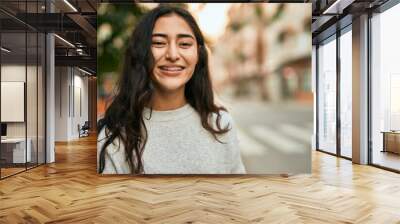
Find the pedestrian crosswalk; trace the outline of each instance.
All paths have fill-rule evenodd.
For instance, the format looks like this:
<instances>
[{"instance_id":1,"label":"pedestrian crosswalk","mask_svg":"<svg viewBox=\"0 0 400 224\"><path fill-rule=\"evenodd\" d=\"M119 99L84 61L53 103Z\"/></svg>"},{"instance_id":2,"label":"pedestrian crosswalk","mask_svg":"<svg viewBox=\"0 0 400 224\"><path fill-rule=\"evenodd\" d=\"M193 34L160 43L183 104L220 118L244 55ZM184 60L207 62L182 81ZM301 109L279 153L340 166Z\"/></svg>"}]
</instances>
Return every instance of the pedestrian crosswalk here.
<instances>
[{"instance_id":1,"label":"pedestrian crosswalk","mask_svg":"<svg viewBox=\"0 0 400 224\"><path fill-rule=\"evenodd\" d=\"M239 145L241 149L243 155L265 155L272 150L278 151L285 154L303 154L306 150L310 150L311 138L312 134L312 130L306 126L302 127L291 124L280 124L276 127L269 127L265 125L252 125L246 129L238 128L238 133Z\"/></svg>"},{"instance_id":2,"label":"pedestrian crosswalk","mask_svg":"<svg viewBox=\"0 0 400 224\"><path fill-rule=\"evenodd\" d=\"M279 151L286 154L304 154L305 150L309 149L304 146L304 142L300 142L292 137L287 135L283 132L277 128L260 125L254 125L249 128L249 132L258 140L265 144L271 146L275 150Z\"/></svg>"},{"instance_id":3,"label":"pedestrian crosswalk","mask_svg":"<svg viewBox=\"0 0 400 224\"><path fill-rule=\"evenodd\" d=\"M313 110L311 106L301 106L294 102L276 103L268 103L264 102L243 100L244 101L238 101L229 109L232 115L238 128L239 147L241 151L243 162L246 168L247 173L261 174L274 173L305 173L310 172L311 154L313 144L312 139L314 129L313 114Z\"/></svg>"},{"instance_id":4,"label":"pedestrian crosswalk","mask_svg":"<svg viewBox=\"0 0 400 224\"><path fill-rule=\"evenodd\" d=\"M279 131L280 131L293 138L306 143L310 143L312 134L312 129L298 126L291 124L282 124L278 126Z\"/></svg>"},{"instance_id":5,"label":"pedestrian crosswalk","mask_svg":"<svg viewBox=\"0 0 400 224\"><path fill-rule=\"evenodd\" d=\"M267 147L250 136L244 131L242 129L238 128L237 133L239 141L239 146L241 150L241 154L244 156L255 156L266 155L268 152Z\"/></svg>"}]
</instances>

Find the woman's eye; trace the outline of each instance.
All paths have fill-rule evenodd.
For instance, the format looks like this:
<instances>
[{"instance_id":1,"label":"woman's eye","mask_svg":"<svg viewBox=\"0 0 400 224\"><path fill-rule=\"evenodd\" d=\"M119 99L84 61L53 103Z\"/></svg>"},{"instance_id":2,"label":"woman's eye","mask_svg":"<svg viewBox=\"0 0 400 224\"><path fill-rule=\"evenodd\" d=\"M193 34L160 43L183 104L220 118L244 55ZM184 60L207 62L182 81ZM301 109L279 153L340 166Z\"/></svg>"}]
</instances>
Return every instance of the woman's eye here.
<instances>
[{"instance_id":1,"label":"woman's eye","mask_svg":"<svg viewBox=\"0 0 400 224\"><path fill-rule=\"evenodd\" d=\"M157 47L163 46L166 44L163 42L158 41L154 41L153 40L152 45L155 45Z\"/></svg>"},{"instance_id":2,"label":"woman's eye","mask_svg":"<svg viewBox=\"0 0 400 224\"><path fill-rule=\"evenodd\" d=\"M180 46L188 48L188 47L192 46L192 43L188 43L184 42L179 44L181 45Z\"/></svg>"}]
</instances>

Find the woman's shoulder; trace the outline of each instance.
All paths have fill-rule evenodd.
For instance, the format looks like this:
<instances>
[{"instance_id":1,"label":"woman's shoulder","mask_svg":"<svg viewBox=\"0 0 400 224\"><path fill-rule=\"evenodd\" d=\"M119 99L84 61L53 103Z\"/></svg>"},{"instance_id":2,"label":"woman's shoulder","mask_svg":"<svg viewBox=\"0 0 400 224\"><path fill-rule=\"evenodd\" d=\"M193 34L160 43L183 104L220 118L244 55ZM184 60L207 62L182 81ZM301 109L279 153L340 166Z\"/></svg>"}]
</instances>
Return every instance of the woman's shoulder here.
<instances>
[{"instance_id":1,"label":"woman's shoulder","mask_svg":"<svg viewBox=\"0 0 400 224\"><path fill-rule=\"evenodd\" d=\"M215 121L212 123L219 122L220 122L221 127L227 127L232 128L234 125L234 120L230 113L226 110L223 110L221 109L217 112L212 113L212 121Z\"/></svg>"},{"instance_id":2,"label":"woman's shoulder","mask_svg":"<svg viewBox=\"0 0 400 224\"><path fill-rule=\"evenodd\" d=\"M106 127L108 126L104 126L98 130L97 137L97 141L100 142L105 142L111 134L110 130Z\"/></svg>"},{"instance_id":3,"label":"woman's shoulder","mask_svg":"<svg viewBox=\"0 0 400 224\"><path fill-rule=\"evenodd\" d=\"M104 128L99 129L97 133L97 140L99 141L103 141L106 137L106 127L102 127Z\"/></svg>"},{"instance_id":4,"label":"woman's shoulder","mask_svg":"<svg viewBox=\"0 0 400 224\"><path fill-rule=\"evenodd\" d=\"M97 140L98 142L103 141L106 139L108 131L107 126L105 123L105 119L103 118L102 118L97 121Z\"/></svg>"},{"instance_id":5,"label":"woman's shoulder","mask_svg":"<svg viewBox=\"0 0 400 224\"><path fill-rule=\"evenodd\" d=\"M119 137L115 137L112 142L108 145L108 140L111 136L111 131L105 126L98 131L97 153L98 151L98 161L100 161L100 156L104 149L104 157L105 165L102 174L126 174L130 173L130 169L129 165L126 161L124 146L122 142Z\"/></svg>"},{"instance_id":6,"label":"woman's shoulder","mask_svg":"<svg viewBox=\"0 0 400 224\"><path fill-rule=\"evenodd\" d=\"M110 138L112 133L111 132L107 127L108 126L105 126L98 130L97 143L97 150L101 150L103 146L107 142L108 138ZM119 138L117 136L111 143L107 145L106 149L107 153L112 154L116 153L122 147L123 147Z\"/></svg>"}]
</instances>

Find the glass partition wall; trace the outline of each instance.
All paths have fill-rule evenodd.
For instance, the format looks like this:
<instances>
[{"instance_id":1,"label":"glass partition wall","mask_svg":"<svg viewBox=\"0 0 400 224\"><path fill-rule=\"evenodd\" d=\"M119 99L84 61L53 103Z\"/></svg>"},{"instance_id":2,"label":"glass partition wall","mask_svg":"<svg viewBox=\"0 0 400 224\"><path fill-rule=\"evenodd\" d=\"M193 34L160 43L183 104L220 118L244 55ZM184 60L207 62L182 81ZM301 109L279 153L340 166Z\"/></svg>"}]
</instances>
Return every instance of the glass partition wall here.
<instances>
[{"instance_id":1,"label":"glass partition wall","mask_svg":"<svg viewBox=\"0 0 400 224\"><path fill-rule=\"evenodd\" d=\"M398 21L400 21L400 4L395 1L387 1L386 3L375 9L369 18L369 28L368 37L370 41L368 46L369 58L369 83L368 90L369 110L369 143L368 164L400 173L400 64L398 60L400 34L396 29ZM335 37L330 37L317 45L317 82L318 87L317 102L317 150L340 156L352 160L352 31L351 24L345 28L337 32Z\"/></svg>"},{"instance_id":2,"label":"glass partition wall","mask_svg":"<svg viewBox=\"0 0 400 224\"><path fill-rule=\"evenodd\" d=\"M8 33L2 32L1 37L2 54L1 59L1 114L2 133L1 142L1 177L8 176L25 170L26 166L25 159L30 156L28 150L28 156L26 153L26 148L30 146L28 145L26 139L25 96L26 88L26 33L23 31L19 32L12 32Z\"/></svg>"},{"instance_id":3,"label":"glass partition wall","mask_svg":"<svg viewBox=\"0 0 400 224\"><path fill-rule=\"evenodd\" d=\"M45 60L46 56L45 51L45 34L18 19L17 17L25 14L16 14L8 13L1 8L0 13L0 44L1 48L0 67L1 94L0 101L1 140L0 149L0 177L1 179L37 166L41 164L45 163ZM17 5L19 10L30 13L35 13L43 9L39 7L41 1L28 2L24 1L19 1Z\"/></svg>"},{"instance_id":4,"label":"glass partition wall","mask_svg":"<svg viewBox=\"0 0 400 224\"><path fill-rule=\"evenodd\" d=\"M317 149L324 152L346 158L351 160L352 154L352 78L352 39L351 24L332 36L321 42L317 48L317 82L318 88L317 99L317 123L318 127L317 140Z\"/></svg>"},{"instance_id":5,"label":"glass partition wall","mask_svg":"<svg viewBox=\"0 0 400 224\"><path fill-rule=\"evenodd\" d=\"M351 25L341 31L340 42L340 61L339 59L340 67L340 119L340 155L347 158L352 158L352 38Z\"/></svg>"},{"instance_id":6,"label":"glass partition wall","mask_svg":"<svg viewBox=\"0 0 400 224\"><path fill-rule=\"evenodd\" d=\"M370 137L372 142L372 147L370 151L370 162L374 165L400 172L400 65L398 55L400 51L400 34L396 28L400 19L400 3L382 12L374 14L371 19L371 93L370 101L371 107L370 119L371 123Z\"/></svg>"},{"instance_id":7,"label":"glass partition wall","mask_svg":"<svg viewBox=\"0 0 400 224\"><path fill-rule=\"evenodd\" d=\"M317 74L318 78L318 110L318 149L334 154L336 154L336 83L336 36L332 36L318 46L318 70Z\"/></svg>"}]
</instances>

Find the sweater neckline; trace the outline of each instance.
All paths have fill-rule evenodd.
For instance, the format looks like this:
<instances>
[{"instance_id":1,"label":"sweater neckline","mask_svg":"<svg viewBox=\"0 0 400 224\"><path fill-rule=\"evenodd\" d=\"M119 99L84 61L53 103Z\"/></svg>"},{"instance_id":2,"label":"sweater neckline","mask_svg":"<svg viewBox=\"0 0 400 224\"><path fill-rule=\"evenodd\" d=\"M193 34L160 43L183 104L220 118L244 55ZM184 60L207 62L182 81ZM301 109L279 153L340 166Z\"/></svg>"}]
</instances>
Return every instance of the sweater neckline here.
<instances>
[{"instance_id":1,"label":"sweater neckline","mask_svg":"<svg viewBox=\"0 0 400 224\"><path fill-rule=\"evenodd\" d=\"M143 112L144 120L155 121L175 121L183 118L193 113L194 109L188 103L183 106L179 108L171 110L161 111L156 110L145 107Z\"/></svg>"}]
</instances>

